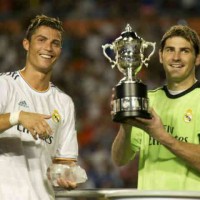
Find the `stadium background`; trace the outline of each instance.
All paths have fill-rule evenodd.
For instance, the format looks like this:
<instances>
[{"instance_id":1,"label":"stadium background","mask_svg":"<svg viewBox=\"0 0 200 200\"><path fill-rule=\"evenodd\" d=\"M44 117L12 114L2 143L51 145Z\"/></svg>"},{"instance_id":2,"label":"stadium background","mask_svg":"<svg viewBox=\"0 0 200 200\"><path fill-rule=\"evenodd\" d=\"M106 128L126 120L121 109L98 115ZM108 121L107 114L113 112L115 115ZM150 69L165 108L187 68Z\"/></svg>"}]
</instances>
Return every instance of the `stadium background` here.
<instances>
[{"instance_id":1,"label":"stadium background","mask_svg":"<svg viewBox=\"0 0 200 200\"><path fill-rule=\"evenodd\" d=\"M200 1L196 0L126 0L122 1L118 0L113 1L103 0L12 0L0 0L0 72L13 71L23 67L25 59L25 52L22 47L22 40L29 22L31 18L38 14L43 14L58 18L63 21L65 31L63 48L63 52L61 58L54 68L53 82L72 97L74 101L76 109L76 125L78 133L79 147L80 154L79 161L82 166L86 169L89 179L85 184L80 185L81 188L133 188L137 187L137 159L124 167L118 168L111 162L110 150L112 142L118 129L118 124L112 122L110 115L110 104L111 90L123 76L117 68L111 69L110 63L104 58L101 45L108 43L112 43L120 34L124 29L127 23L131 25L134 31L141 37L147 41L156 42L156 51L151 60L147 69L145 67L140 71L139 76L148 87L152 89L164 83L165 79L162 68L158 61L158 53L159 42L163 33L172 25L179 24L187 24L200 33Z\"/></svg>"}]
</instances>

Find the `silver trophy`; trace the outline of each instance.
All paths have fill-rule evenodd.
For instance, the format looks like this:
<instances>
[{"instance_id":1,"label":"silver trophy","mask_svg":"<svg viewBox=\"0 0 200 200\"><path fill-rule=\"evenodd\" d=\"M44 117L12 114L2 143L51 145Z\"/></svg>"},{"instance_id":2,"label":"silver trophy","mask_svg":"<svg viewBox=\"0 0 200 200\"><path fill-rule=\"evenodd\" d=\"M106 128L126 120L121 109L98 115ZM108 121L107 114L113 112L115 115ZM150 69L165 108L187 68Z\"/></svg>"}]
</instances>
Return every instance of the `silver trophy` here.
<instances>
[{"instance_id":1,"label":"silver trophy","mask_svg":"<svg viewBox=\"0 0 200 200\"><path fill-rule=\"evenodd\" d=\"M145 41L134 32L132 30L131 25L127 24L125 31L121 33L120 37L117 38L112 44L108 44L102 45L104 55L110 62L113 69L116 65L118 67L119 71L123 73L125 77L119 81L119 82L115 87L115 92L116 92L114 101L113 110L113 121L118 122L124 122L128 118L140 117L143 118L152 118L148 110L149 105L147 94L147 86L140 80L136 77L137 73L142 69L143 64L147 67L148 65L147 60L148 62L155 51L155 43ZM112 60L110 56L108 55L106 51L108 48L114 52L115 56L115 60ZM152 49L149 55L145 58L144 54L144 50L149 47L150 45Z\"/></svg>"}]
</instances>

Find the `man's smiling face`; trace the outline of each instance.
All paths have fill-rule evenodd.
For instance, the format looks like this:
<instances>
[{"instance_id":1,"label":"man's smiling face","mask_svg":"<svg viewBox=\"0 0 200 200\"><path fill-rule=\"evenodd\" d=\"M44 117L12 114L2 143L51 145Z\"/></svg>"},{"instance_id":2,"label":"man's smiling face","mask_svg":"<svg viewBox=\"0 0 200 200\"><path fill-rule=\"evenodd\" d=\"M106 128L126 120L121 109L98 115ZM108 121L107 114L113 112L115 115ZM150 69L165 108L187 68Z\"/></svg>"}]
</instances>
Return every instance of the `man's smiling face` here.
<instances>
[{"instance_id":1,"label":"man's smiling face","mask_svg":"<svg viewBox=\"0 0 200 200\"><path fill-rule=\"evenodd\" d=\"M42 72L48 72L52 70L53 65L59 57L61 53L61 42L62 38L61 34L58 30L45 26L40 26L34 33L32 36L30 41L26 39L24 39L23 43L24 47L27 51L27 58L26 67L29 67L34 68Z\"/></svg>"},{"instance_id":2,"label":"man's smiling face","mask_svg":"<svg viewBox=\"0 0 200 200\"><path fill-rule=\"evenodd\" d=\"M163 51L159 51L160 61L163 65L164 69L166 73L167 80L171 82L179 82L189 78L194 78L195 72L195 67L197 60L194 49L191 43L185 39L181 37L175 36L177 37L172 37L167 39L164 46Z\"/></svg>"}]
</instances>

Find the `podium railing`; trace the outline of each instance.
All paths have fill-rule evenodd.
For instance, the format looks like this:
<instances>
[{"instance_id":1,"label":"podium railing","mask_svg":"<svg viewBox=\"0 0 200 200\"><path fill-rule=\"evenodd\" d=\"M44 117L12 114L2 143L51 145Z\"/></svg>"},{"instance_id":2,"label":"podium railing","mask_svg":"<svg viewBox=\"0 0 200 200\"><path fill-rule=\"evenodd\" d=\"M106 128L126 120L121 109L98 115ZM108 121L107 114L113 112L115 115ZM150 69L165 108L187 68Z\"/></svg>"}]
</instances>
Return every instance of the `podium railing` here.
<instances>
[{"instance_id":1,"label":"podium railing","mask_svg":"<svg viewBox=\"0 0 200 200\"><path fill-rule=\"evenodd\" d=\"M56 191L56 196L59 200L59 197L68 197L76 199L82 197L89 198L93 199L91 198L110 200L118 200L123 199L123 200L127 199L132 200L130 199L138 200L140 199L145 200L149 199L154 200L154 199L159 200L164 200L168 199L175 200L195 200L200 199L200 191L147 191L132 189L80 189L82 190L75 189L77 190L67 191Z\"/></svg>"}]
</instances>

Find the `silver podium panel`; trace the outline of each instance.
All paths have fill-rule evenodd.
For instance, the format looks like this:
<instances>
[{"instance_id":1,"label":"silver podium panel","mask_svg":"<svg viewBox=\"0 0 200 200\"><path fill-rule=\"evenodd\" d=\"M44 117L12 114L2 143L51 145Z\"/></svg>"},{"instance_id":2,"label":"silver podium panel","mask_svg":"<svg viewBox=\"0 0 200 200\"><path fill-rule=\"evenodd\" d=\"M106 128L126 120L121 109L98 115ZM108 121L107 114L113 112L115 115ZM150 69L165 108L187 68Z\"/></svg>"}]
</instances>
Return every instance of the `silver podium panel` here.
<instances>
[{"instance_id":1,"label":"silver podium panel","mask_svg":"<svg viewBox=\"0 0 200 200\"><path fill-rule=\"evenodd\" d=\"M82 197L88 198L92 200L92 199L111 200L164 200L168 199L173 200L195 200L199 199L200 200L200 191L151 191L131 189L76 189L70 191L64 190L60 191L56 191L56 199L63 198L64 196L64 200L66 197L76 199Z\"/></svg>"},{"instance_id":2,"label":"silver podium panel","mask_svg":"<svg viewBox=\"0 0 200 200\"><path fill-rule=\"evenodd\" d=\"M113 200L142 200L164 200L168 199L173 200L195 200L200 199L200 191L152 191L136 190L128 189L126 190L113 190L108 193L105 195L106 199Z\"/></svg>"}]
</instances>

